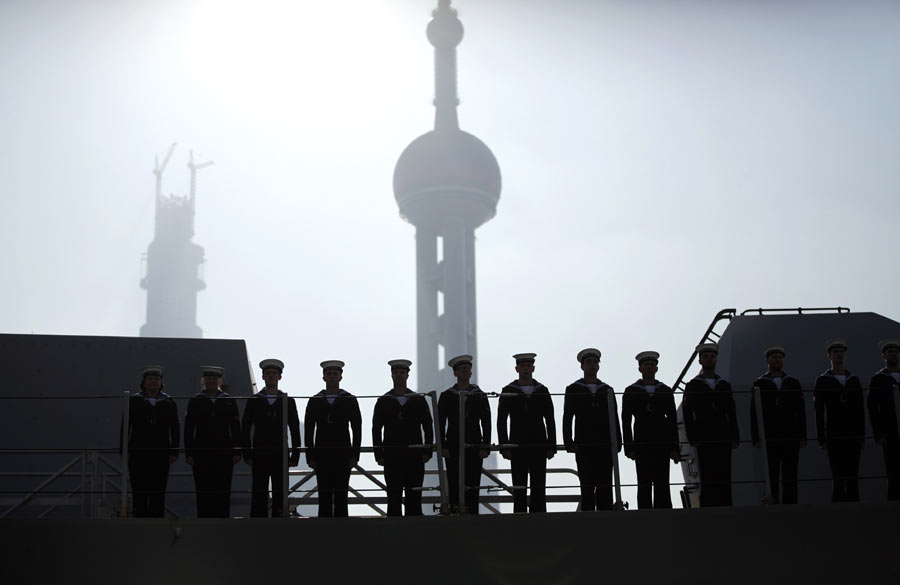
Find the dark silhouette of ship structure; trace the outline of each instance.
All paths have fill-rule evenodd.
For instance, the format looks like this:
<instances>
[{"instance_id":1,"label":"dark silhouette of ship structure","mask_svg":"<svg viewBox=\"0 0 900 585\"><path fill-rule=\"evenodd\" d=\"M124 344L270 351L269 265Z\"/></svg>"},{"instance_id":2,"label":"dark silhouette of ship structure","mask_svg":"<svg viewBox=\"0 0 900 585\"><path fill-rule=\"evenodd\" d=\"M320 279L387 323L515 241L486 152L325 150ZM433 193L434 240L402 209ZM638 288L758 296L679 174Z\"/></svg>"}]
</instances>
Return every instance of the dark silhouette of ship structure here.
<instances>
[{"instance_id":1,"label":"dark silhouette of ship structure","mask_svg":"<svg viewBox=\"0 0 900 585\"><path fill-rule=\"evenodd\" d=\"M896 556L900 503L888 501L881 447L873 443L868 421L860 471L861 502L832 504L828 458L818 449L810 389L817 374L828 368L823 342L841 336L850 346L848 367L863 380L882 366L876 343L883 338L900 338L900 323L875 313L832 308L723 309L708 324L698 324L698 341L719 343L718 373L734 385L742 442L733 455L733 507L699 508L699 471L680 419L682 479L671 473L672 484L682 483L680 509L578 512L576 489L549 495L552 512L539 514L493 514L513 499L500 469L486 470L483 514L383 518L385 495L379 470L358 467L353 477L370 481L370 489L353 489L350 518L249 518L249 471L239 462L232 494L232 519L196 519L193 479L182 455L172 467L167 490L167 519L131 519L128 484L119 452L119 426L129 392L136 391L142 365L165 364L166 391L176 397L180 413L199 387L199 366L210 363L225 367L228 391L242 401L256 392L254 371L243 340L204 339L196 320L196 295L202 288L203 248L192 242L196 171L208 164L191 162L190 196L162 198L161 178L173 149L157 165L157 230L146 257L147 320L138 337L112 337L0 334L0 405L5 416L0 429L0 527L5 561L4 583L45 583L61 578L92 583L238 583L272 579L312 580L322 583L593 583L600 581L647 583L896 583L900 577ZM448 0L440 0L427 34L435 49L435 129L411 142L394 169L394 192L402 216L415 226L419 389L438 390L452 384L444 359L459 353L476 354L474 230L495 215L500 193L500 171L492 152L478 139L458 128L455 49L463 29ZM801 453L799 505L766 504L762 454L749 443L750 386L764 369L761 349L772 342L788 348L787 372L799 378L805 388L809 445ZM294 469L289 482L288 507L308 516L317 500L310 470ZM693 348L684 350L685 367L674 387L678 394L697 365ZM425 506L442 504L435 475L426 478Z\"/></svg>"}]
</instances>

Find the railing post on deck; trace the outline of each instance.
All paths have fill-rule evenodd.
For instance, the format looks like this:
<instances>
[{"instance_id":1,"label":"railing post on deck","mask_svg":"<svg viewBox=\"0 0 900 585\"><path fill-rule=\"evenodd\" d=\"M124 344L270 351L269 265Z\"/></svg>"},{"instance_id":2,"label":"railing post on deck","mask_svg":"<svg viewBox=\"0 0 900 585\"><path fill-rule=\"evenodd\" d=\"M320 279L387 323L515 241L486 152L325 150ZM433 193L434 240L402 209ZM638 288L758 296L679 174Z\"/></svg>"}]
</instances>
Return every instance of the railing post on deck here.
<instances>
[{"instance_id":1,"label":"railing post on deck","mask_svg":"<svg viewBox=\"0 0 900 585\"><path fill-rule=\"evenodd\" d=\"M893 392L893 399L895 410L897 429L898 434L900 434L900 386L894 384L892 388ZM900 436L897 437L900 438Z\"/></svg>"},{"instance_id":2,"label":"railing post on deck","mask_svg":"<svg viewBox=\"0 0 900 585\"><path fill-rule=\"evenodd\" d=\"M437 398L437 392L433 390L427 393L431 400L432 406L434 433L434 441L436 453L438 474L441 498L441 511L446 514L449 510L449 494L443 456L443 446L441 436L440 418L438 413Z\"/></svg>"},{"instance_id":3,"label":"railing post on deck","mask_svg":"<svg viewBox=\"0 0 900 585\"><path fill-rule=\"evenodd\" d=\"M128 517L127 498L128 465L129 451L128 441L130 420L129 422L130 408L130 391L124 391L124 399L123 418L121 444L122 465L121 472L121 484L120 517Z\"/></svg>"},{"instance_id":4,"label":"railing post on deck","mask_svg":"<svg viewBox=\"0 0 900 585\"><path fill-rule=\"evenodd\" d=\"M465 476L465 465L466 453L465 455L466 440L465 402L469 391L460 390L458 403L459 407L458 412L459 445L458 470L458 492L459 512L463 514L466 513L465 494L466 485ZM480 476L478 482L480 485Z\"/></svg>"},{"instance_id":5,"label":"railing post on deck","mask_svg":"<svg viewBox=\"0 0 900 585\"><path fill-rule=\"evenodd\" d=\"M613 463L614 481L615 500L614 505L614 509L625 509L625 504L622 499L621 492L621 484L620 471L618 459L618 435L616 431L618 424L616 401L614 392L611 388L607 388L608 410L608 417L611 457Z\"/></svg>"},{"instance_id":6,"label":"railing post on deck","mask_svg":"<svg viewBox=\"0 0 900 585\"><path fill-rule=\"evenodd\" d=\"M758 422L757 426L760 445L762 451L764 472L764 477L765 487L763 504L776 503L772 498L771 479L769 468L768 448L765 430L765 425L760 387L754 386L752 390L755 407L756 417Z\"/></svg>"},{"instance_id":7,"label":"railing post on deck","mask_svg":"<svg viewBox=\"0 0 900 585\"><path fill-rule=\"evenodd\" d=\"M289 398L286 392L282 397L282 470L283 468L282 481L281 516L286 517L289 515L287 506L288 498L289 475L288 440L288 418Z\"/></svg>"}]
</instances>

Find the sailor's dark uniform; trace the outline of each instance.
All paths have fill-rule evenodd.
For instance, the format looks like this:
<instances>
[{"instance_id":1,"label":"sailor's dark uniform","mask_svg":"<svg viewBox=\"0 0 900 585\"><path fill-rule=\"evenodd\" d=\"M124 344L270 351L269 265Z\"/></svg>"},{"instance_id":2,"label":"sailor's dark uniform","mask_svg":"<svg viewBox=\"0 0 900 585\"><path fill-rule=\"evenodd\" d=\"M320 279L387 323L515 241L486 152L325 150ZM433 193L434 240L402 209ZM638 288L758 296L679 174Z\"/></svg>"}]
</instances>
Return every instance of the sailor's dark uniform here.
<instances>
[{"instance_id":1,"label":"sailor's dark uniform","mask_svg":"<svg viewBox=\"0 0 900 585\"><path fill-rule=\"evenodd\" d=\"M563 439L566 449L575 453L581 491L580 510L585 511L613 509L612 470L613 466L608 392L614 392L610 386L598 380L596 392L592 393L585 379L579 379L567 387L565 391L563 422ZM621 451L622 445L621 429L619 424L618 413L614 411L611 418L615 421L616 451Z\"/></svg>"},{"instance_id":2,"label":"sailor's dark uniform","mask_svg":"<svg viewBox=\"0 0 900 585\"><path fill-rule=\"evenodd\" d=\"M626 453L634 452L638 489L638 508L672 508L669 481L669 469L671 452L678 451L678 441L675 404L673 390L664 384L655 380L652 394L645 386L644 380L638 380L626 389L622 398L622 427L624 435L624 447ZM634 421L632 430L632 417Z\"/></svg>"},{"instance_id":3,"label":"sailor's dark uniform","mask_svg":"<svg viewBox=\"0 0 900 585\"><path fill-rule=\"evenodd\" d=\"M465 392L464 419L465 430L464 439L466 444L464 476L465 494L465 504L468 514L478 514L482 465L482 460L479 452L483 449L489 449L491 440L490 407L487 397L477 385L471 384ZM459 505L459 429L459 403L461 391L455 385L441 393L438 404L439 427L442 439L442 446L449 451L449 456L446 460L449 495L449 502L452 508Z\"/></svg>"},{"instance_id":4,"label":"sailor's dark uniform","mask_svg":"<svg viewBox=\"0 0 900 585\"><path fill-rule=\"evenodd\" d=\"M282 509L284 475L287 471L283 466L283 431L284 401L288 403L287 422L290 439L289 467L298 465L301 443L298 414L295 400L280 390L271 398L262 390L248 400L242 418L242 441L244 458L252 461L252 482L251 517L268 517L269 494L268 487L270 479L272 486L272 517L283 516L287 511Z\"/></svg>"},{"instance_id":5,"label":"sailor's dark uniform","mask_svg":"<svg viewBox=\"0 0 900 585\"><path fill-rule=\"evenodd\" d=\"M134 517L163 517L165 508L165 494L170 465L170 457L177 457L180 437L180 424L176 402L167 394L160 391L156 398L151 398L144 390L129 398L128 467L133 495Z\"/></svg>"},{"instance_id":6,"label":"sailor's dark uniform","mask_svg":"<svg viewBox=\"0 0 900 585\"><path fill-rule=\"evenodd\" d=\"M348 517L348 498L351 460L359 460L361 443L361 415L357 398L342 388L337 394L327 395L324 389L308 400L304 422L304 430L307 447L307 460L311 467L314 462L319 502L318 517Z\"/></svg>"},{"instance_id":7,"label":"sailor's dark uniform","mask_svg":"<svg viewBox=\"0 0 900 585\"><path fill-rule=\"evenodd\" d=\"M900 383L900 372L891 372L886 369L882 369L870 378L867 401L868 411L875 442L886 441L882 446L885 463L885 468L888 479L888 500L900 500L900 438L898 438L897 415L895 408L893 388Z\"/></svg>"},{"instance_id":8,"label":"sailor's dark uniform","mask_svg":"<svg viewBox=\"0 0 900 585\"><path fill-rule=\"evenodd\" d=\"M688 383L685 389L682 405L686 433L688 440L697 450L700 479L700 507L721 506L732 506L731 480L732 476L732 442L739 442L739 432L736 415L736 408L731 385L719 376L715 376L713 388L708 385L706 378L698 375Z\"/></svg>"},{"instance_id":9,"label":"sailor's dark uniform","mask_svg":"<svg viewBox=\"0 0 900 585\"><path fill-rule=\"evenodd\" d=\"M779 476L785 486L780 501L785 504L797 504L798 486L797 482L800 444L807 439L807 426L805 406L801 383L794 377L782 373L780 389L774 377L767 373L758 378L752 386L759 388L765 434L771 495L777 501L779 497ZM751 435L753 443L760 441L760 437L755 393L751 398L750 407Z\"/></svg>"},{"instance_id":10,"label":"sailor's dark uniform","mask_svg":"<svg viewBox=\"0 0 900 585\"><path fill-rule=\"evenodd\" d=\"M241 454L241 424L236 401L221 390L214 398L203 392L199 393L189 401L184 424L184 438L185 456L193 459L192 469L195 481L198 517L230 517L231 487L235 457Z\"/></svg>"},{"instance_id":11,"label":"sailor's dark uniform","mask_svg":"<svg viewBox=\"0 0 900 585\"><path fill-rule=\"evenodd\" d=\"M861 451L863 444L865 428L865 410L863 392L859 378L845 370L846 380L842 383L832 371L828 370L817 378L814 387L814 401L816 416L816 423L819 445L827 447L833 482L832 502L859 501L858 477Z\"/></svg>"},{"instance_id":12,"label":"sailor's dark uniform","mask_svg":"<svg viewBox=\"0 0 900 585\"><path fill-rule=\"evenodd\" d=\"M383 460L388 505L387 516L401 516L403 511L403 493L406 489L406 516L422 515L421 490L424 479L424 468L423 456L431 456L431 448L424 449L410 448L411 445L432 444L434 435L433 420L424 395L409 391L401 396L390 391L376 400L372 422L373 445L376 459Z\"/></svg>"},{"instance_id":13,"label":"sailor's dark uniform","mask_svg":"<svg viewBox=\"0 0 900 585\"><path fill-rule=\"evenodd\" d=\"M556 433L553 402L548 389L541 382L533 381L534 390L529 395L521 388L518 381L513 381L502 389L498 407L497 429L500 446L509 443L518 445L511 449L511 472L513 485L522 489L515 489L513 494L514 512L546 512L546 473L548 452L556 453ZM529 473L531 478L530 506L528 506L525 489L528 484ZM509 431L507 427L507 419L509 419Z\"/></svg>"}]
</instances>

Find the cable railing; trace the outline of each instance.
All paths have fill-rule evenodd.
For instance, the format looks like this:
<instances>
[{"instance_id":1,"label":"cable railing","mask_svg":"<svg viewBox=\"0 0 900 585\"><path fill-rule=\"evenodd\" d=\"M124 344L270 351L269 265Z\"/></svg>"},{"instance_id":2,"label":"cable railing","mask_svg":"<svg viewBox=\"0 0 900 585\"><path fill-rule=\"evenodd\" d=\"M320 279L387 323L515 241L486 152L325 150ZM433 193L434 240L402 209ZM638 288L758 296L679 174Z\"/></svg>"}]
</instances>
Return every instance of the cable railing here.
<instances>
[{"instance_id":1,"label":"cable railing","mask_svg":"<svg viewBox=\"0 0 900 585\"><path fill-rule=\"evenodd\" d=\"M0 449L0 457L25 456L32 458L44 455L70 456L67 460L52 470L38 472L30 470L0 472L0 484L11 478L36 480L36 484L20 490L0 489L0 517L7 517L27 506L45 507L38 516L43 517L62 507L78 508L83 517L108 516L111 509L119 516L127 516L129 508L128 497L127 449L122 451L117 447L86 449L67 447L54 449L42 448ZM368 481L367 485L351 485L349 504L363 507L379 517L385 515L386 489L384 470L360 463L351 472L352 477ZM483 492L480 502L489 512L500 513L502 505L512 503L515 492L527 488L503 480L512 473L510 468L482 469L482 485L476 487ZM315 477L315 471L292 469L286 475L284 511L318 505L317 487L311 484ZM425 476L431 483L420 488L423 504L433 506L436 511L447 513L448 490L444 457L437 456L438 469L426 469ZM579 504L579 493L565 493L579 488L573 484L555 484L547 482L546 502ZM0 396L0 403L9 400L123 400L122 396ZM486 448L493 454L511 448L551 447L561 453L566 451L566 444L517 443L500 445L492 444ZM764 423L759 425L763 452L767 442L807 440L806 449L815 448L818 441L816 434L792 439L774 438L766 442ZM689 443L682 435L677 442L681 462L694 463ZM696 492L699 482L694 475L682 481L669 481L671 487L682 486L687 493ZM769 499L769 477L758 479L734 479L732 485L754 484L763 486ZM577 476L577 471L568 467L556 468L548 465L547 475L552 477ZM634 488L638 483L613 478L612 482L617 495L622 488ZM437 442L409 447L440 454L441 448ZM79 478L78 485L57 489L53 486L62 479ZM672 441L634 441L633 446L672 445ZM830 482L834 478L829 475L815 478L799 478L798 482ZM466 450L481 445L462 442L459 448L464 466ZM464 490L474 488L460 481L458 502L465 502ZM731 393L738 395L755 392L754 388L734 388ZM233 495L239 500L246 500L249 490L236 490ZM859 475L860 480L886 479L887 475ZM188 479L191 473L172 470L170 476ZM125 405L120 416L127 420L127 405L132 395L125 394ZM249 471L235 469L234 477L249 478ZM432 416L436 440L441 435L436 416ZM194 490L177 489L166 492L170 494L189 494ZM432 411L436 411L436 393L429 393ZM484 392L490 400L499 399L502 394L495 392ZM373 454L376 447L362 446L360 453ZM383 395L360 395L356 399L378 399ZM754 442L748 436L737 441L742 446ZM288 396L292 400L310 400L316 397ZM869 444L874 438L871 433L860 438ZM121 454L124 460L118 465L111 457ZM168 506L166 512L174 517L180 513ZM900 400L894 387L894 404L900 406ZM245 401L253 397L231 396L238 401ZM298 449L301 454L310 452L308 445ZM565 397L565 393L549 393L554 398ZM617 464L622 458L618 450L613 460ZM768 470L764 452L762 470ZM815 390L800 390L805 397ZM626 391L616 391L611 396L622 396ZM176 396L176 402L193 398ZM683 430L684 421L677 421L678 429ZM599 443L610 447L619 440L613 439L612 443ZM281 452L294 449L285 444ZM179 447L178 453L183 456L185 448ZM119 501L117 505L112 504L113 497ZM491 430L497 429L492 419ZM316 446L320 451L329 447ZM758 419L765 420L758 411ZM562 418L557 410L556 419ZM284 432L285 441L290 433Z\"/></svg>"}]
</instances>

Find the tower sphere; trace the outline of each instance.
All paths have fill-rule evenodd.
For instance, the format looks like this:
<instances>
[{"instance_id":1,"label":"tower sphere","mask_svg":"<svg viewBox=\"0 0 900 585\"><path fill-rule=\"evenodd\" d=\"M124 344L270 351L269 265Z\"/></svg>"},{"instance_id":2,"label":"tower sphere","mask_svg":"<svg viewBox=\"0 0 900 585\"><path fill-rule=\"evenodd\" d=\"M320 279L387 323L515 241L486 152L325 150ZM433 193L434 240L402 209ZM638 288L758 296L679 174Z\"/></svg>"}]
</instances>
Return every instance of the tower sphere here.
<instances>
[{"instance_id":1,"label":"tower sphere","mask_svg":"<svg viewBox=\"0 0 900 585\"><path fill-rule=\"evenodd\" d=\"M395 168L393 182L394 192L402 217L416 225L453 217L460 218L474 228L494 217L501 190L501 176L498 163L490 149L478 138L464 131L455 129L429 131L415 140L402 153Z\"/></svg>"},{"instance_id":2,"label":"tower sphere","mask_svg":"<svg viewBox=\"0 0 900 585\"><path fill-rule=\"evenodd\" d=\"M426 31L429 42L436 48L451 47L457 47L463 39L464 29L461 21L457 18L455 10L447 8L443 9L439 8L433 12L433 19L428 23Z\"/></svg>"}]
</instances>

